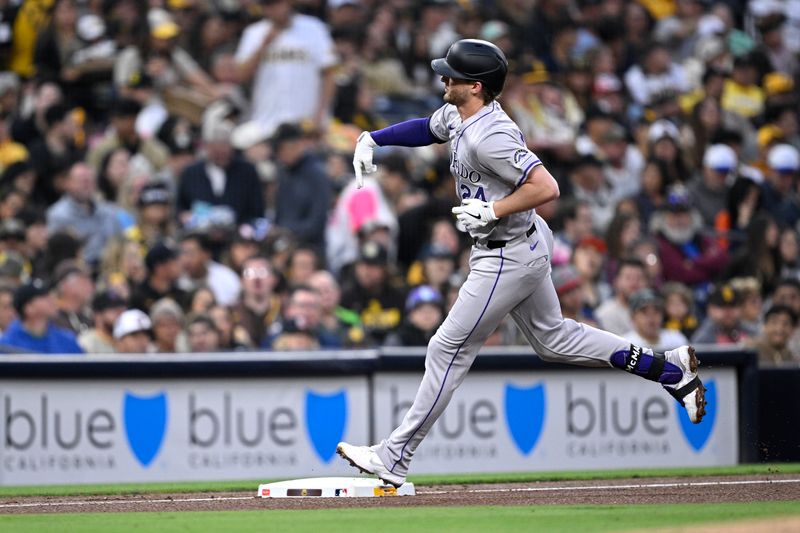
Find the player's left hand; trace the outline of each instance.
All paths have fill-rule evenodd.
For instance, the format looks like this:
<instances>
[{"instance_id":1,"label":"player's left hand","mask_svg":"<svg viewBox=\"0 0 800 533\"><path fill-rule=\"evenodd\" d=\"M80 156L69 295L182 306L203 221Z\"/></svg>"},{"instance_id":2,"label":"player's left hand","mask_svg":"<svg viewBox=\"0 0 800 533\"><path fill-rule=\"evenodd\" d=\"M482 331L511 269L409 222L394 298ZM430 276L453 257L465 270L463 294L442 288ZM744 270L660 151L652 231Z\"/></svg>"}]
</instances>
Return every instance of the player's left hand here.
<instances>
[{"instance_id":1,"label":"player's left hand","mask_svg":"<svg viewBox=\"0 0 800 533\"><path fill-rule=\"evenodd\" d=\"M473 229L480 229L490 224L498 219L494 211L493 206L494 202L485 202L473 198L464 200L461 205L453 208L452 212L456 217L468 230Z\"/></svg>"}]
</instances>

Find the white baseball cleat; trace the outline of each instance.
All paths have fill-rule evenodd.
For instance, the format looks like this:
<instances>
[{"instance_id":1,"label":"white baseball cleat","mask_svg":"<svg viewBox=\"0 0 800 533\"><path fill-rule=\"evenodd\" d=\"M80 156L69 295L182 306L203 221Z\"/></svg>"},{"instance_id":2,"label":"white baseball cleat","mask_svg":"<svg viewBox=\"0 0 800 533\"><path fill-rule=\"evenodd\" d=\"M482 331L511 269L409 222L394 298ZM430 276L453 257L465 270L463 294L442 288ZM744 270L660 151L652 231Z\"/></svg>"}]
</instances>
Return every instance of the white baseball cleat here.
<instances>
[{"instance_id":1,"label":"white baseball cleat","mask_svg":"<svg viewBox=\"0 0 800 533\"><path fill-rule=\"evenodd\" d=\"M707 403L705 399L705 389L697 373L699 362L695 354L695 349L691 346L682 346L676 349L665 352L665 357L668 362L676 365L683 371L683 377L679 382L673 385L662 385L666 390L684 406L691 421L696 424L700 422L705 414L705 407Z\"/></svg>"},{"instance_id":2,"label":"white baseball cleat","mask_svg":"<svg viewBox=\"0 0 800 533\"><path fill-rule=\"evenodd\" d=\"M384 465L375 450L377 446L368 447L366 446L355 446L344 442L340 442L337 447L337 454L349 462L350 465L365 473L377 476L381 480L398 488L405 482L405 477L391 472Z\"/></svg>"}]
</instances>

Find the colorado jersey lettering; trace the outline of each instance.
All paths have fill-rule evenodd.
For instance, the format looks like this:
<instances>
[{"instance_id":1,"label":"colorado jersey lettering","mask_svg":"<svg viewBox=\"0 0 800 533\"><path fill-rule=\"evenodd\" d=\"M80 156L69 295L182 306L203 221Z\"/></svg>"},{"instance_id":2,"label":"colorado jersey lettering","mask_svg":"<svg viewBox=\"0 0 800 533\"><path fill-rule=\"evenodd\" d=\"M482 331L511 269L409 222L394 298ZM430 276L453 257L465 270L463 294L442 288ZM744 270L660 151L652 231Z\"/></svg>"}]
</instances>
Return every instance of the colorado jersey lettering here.
<instances>
[{"instance_id":1,"label":"colorado jersey lettering","mask_svg":"<svg viewBox=\"0 0 800 533\"><path fill-rule=\"evenodd\" d=\"M485 201L497 201L509 195L524 182L530 170L541 163L540 159L526 147L521 131L496 101L489 104L462 123L459 113L454 105L446 104L433 113L430 119L430 128L433 135L441 140L450 142L450 170L455 179L457 193L462 199L475 198ZM535 211L531 210L504 217L494 225L470 231L471 236L481 239L508 240L521 235L531 226Z\"/></svg>"}]
</instances>

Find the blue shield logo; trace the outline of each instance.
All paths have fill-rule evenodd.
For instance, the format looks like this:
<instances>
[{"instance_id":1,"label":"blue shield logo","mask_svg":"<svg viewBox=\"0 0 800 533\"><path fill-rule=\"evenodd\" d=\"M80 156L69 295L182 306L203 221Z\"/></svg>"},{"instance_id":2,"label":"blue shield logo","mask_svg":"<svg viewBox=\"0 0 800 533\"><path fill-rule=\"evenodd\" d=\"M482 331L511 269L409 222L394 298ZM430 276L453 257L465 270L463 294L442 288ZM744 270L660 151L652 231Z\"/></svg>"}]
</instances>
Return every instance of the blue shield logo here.
<instances>
[{"instance_id":1,"label":"blue shield logo","mask_svg":"<svg viewBox=\"0 0 800 533\"><path fill-rule=\"evenodd\" d=\"M508 428L515 444L523 455L530 454L539 439L544 425L546 402L544 384L540 384L526 388L522 388L506 383L505 392L505 411Z\"/></svg>"},{"instance_id":2,"label":"blue shield logo","mask_svg":"<svg viewBox=\"0 0 800 533\"><path fill-rule=\"evenodd\" d=\"M163 442L166 430L168 413L166 393L162 392L153 396L138 396L126 390L123 407L125 428L127 441L135 457L143 467L148 467L157 455Z\"/></svg>"},{"instance_id":3,"label":"blue shield logo","mask_svg":"<svg viewBox=\"0 0 800 533\"><path fill-rule=\"evenodd\" d=\"M311 390L306 390L306 425L310 441L316 453L324 463L330 462L335 453L337 444L342 440L347 422L347 398L345 389L329 395L319 394Z\"/></svg>"},{"instance_id":4,"label":"blue shield logo","mask_svg":"<svg viewBox=\"0 0 800 533\"><path fill-rule=\"evenodd\" d=\"M701 450L708 440L711 434L716 420L717 404L717 395L716 384L713 380L703 384L706 388L705 398L707 402L706 409L706 414L699 424L693 424L690 420L684 408L679 403L676 406L679 422L684 436L692 448L697 452Z\"/></svg>"}]
</instances>

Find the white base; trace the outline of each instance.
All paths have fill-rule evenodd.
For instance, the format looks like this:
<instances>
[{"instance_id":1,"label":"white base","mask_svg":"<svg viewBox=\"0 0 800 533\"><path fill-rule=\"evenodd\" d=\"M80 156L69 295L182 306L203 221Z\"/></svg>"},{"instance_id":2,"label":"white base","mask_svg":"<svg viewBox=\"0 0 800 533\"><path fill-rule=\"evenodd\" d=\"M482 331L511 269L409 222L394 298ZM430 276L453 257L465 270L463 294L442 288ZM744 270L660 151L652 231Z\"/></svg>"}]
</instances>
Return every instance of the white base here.
<instances>
[{"instance_id":1,"label":"white base","mask_svg":"<svg viewBox=\"0 0 800 533\"><path fill-rule=\"evenodd\" d=\"M292 480L259 485L258 496L265 498L320 497L371 497L394 496L415 496L415 489L413 483L406 482L398 489L375 478L357 477L326 477L324 478L312 478Z\"/></svg>"}]
</instances>

